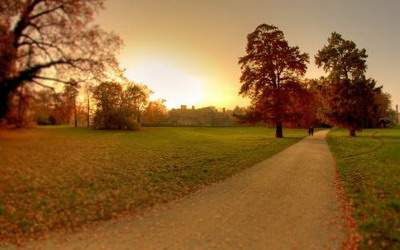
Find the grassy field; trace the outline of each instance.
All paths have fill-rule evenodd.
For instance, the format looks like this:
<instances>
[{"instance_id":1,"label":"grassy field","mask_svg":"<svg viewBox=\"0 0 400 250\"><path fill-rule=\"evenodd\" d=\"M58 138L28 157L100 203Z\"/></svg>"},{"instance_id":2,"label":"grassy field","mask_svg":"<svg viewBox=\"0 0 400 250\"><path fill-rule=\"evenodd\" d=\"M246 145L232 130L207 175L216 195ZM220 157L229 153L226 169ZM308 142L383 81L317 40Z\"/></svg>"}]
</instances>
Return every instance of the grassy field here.
<instances>
[{"instance_id":1,"label":"grassy field","mask_svg":"<svg viewBox=\"0 0 400 250\"><path fill-rule=\"evenodd\" d=\"M358 223L359 230L363 238L361 245L361 249L400 249L400 127L393 129L383 129L365 130L355 138L348 137L348 132L343 130L333 130L329 135L328 142L337 160L339 167L339 171L342 177L347 193L354 203L355 211L354 217Z\"/></svg>"},{"instance_id":2,"label":"grassy field","mask_svg":"<svg viewBox=\"0 0 400 250\"><path fill-rule=\"evenodd\" d=\"M44 127L29 130L0 131L0 242L10 241L43 235L51 230L59 228L72 229L91 221L108 219L125 212L134 212L145 207L175 199L198 189L203 185L219 181L272 155L305 137L306 130L285 130L286 139L274 139L274 130L263 128L145 128L139 132L101 131L63 127Z\"/></svg>"}]
</instances>

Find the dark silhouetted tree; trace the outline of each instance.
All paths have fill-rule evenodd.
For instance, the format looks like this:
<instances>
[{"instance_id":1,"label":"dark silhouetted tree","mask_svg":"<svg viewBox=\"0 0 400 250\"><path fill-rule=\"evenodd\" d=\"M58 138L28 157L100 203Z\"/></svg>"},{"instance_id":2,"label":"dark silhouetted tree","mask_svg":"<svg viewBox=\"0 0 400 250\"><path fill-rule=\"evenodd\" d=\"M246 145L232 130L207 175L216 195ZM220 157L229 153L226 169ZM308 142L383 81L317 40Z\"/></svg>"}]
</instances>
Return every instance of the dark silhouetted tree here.
<instances>
[{"instance_id":1,"label":"dark silhouetted tree","mask_svg":"<svg viewBox=\"0 0 400 250\"><path fill-rule=\"evenodd\" d=\"M351 136L355 136L357 131L368 125L368 111L376 104L374 103L376 93L380 92L380 87L376 87L376 80L365 78L365 74L367 67L366 60L368 56L365 49L358 49L356 45L353 41L345 40L339 33L333 32L328 40L328 44L318 51L315 57L315 61L318 67L322 67L329 75L325 81L328 85L328 89L326 99L328 105L327 116L332 123L348 129Z\"/></svg>"},{"instance_id":2,"label":"dark silhouetted tree","mask_svg":"<svg viewBox=\"0 0 400 250\"><path fill-rule=\"evenodd\" d=\"M121 40L114 34L105 32L98 26L93 24L94 14L104 6L104 0L0 0L0 118L4 117L9 109L9 100L19 87L28 83L43 86L54 83L73 84L89 78L101 81L108 78L111 70L119 72L115 56L121 44Z\"/></svg>"},{"instance_id":3,"label":"dark silhouetted tree","mask_svg":"<svg viewBox=\"0 0 400 250\"><path fill-rule=\"evenodd\" d=\"M251 33L247 37L246 55L238 59L241 66L242 74L240 80L242 84L240 94L251 98L254 113L250 118L254 120L261 120L276 126L276 137L283 137L283 126L284 122L291 118L290 108L293 103L294 94L299 87L299 78L305 75L307 68L306 64L310 61L307 53L302 53L298 47L289 46L284 36L283 32L273 25L261 24Z\"/></svg>"}]
</instances>

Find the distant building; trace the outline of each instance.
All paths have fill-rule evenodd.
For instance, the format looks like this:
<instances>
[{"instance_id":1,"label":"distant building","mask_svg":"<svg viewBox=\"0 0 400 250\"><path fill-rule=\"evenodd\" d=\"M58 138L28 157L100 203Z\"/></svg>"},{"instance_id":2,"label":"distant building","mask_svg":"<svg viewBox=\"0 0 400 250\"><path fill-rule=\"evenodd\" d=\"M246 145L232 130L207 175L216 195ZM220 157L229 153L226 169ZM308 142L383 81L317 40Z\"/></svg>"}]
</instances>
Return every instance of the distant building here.
<instances>
[{"instance_id":1,"label":"distant building","mask_svg":"<svg viewBox=\"0 0 400 250\"><path fill-rule=\"evenodd\" d=\"M219 110L212 106L200 108L196 109L193 105L191 109L187 109L187 105L181 105L180 109L171 109L168 114L167 124L173 126L233 126L237 125L237 119L233 115L233 111L225 109L226 108Z\"/></svg>"}]
</instances>

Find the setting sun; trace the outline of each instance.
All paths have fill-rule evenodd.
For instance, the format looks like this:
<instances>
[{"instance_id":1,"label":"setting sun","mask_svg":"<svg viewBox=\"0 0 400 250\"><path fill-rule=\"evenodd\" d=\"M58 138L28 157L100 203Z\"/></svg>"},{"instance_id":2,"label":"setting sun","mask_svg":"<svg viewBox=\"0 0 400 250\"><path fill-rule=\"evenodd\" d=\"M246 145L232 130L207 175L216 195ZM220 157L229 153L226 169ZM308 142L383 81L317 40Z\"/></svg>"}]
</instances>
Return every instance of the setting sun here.
<instances>
[{"instance_id":1,"label":"setting sun","mask_svg":"<svg viewBox=\"0 0 400 250\"><path fill-rule=\"evenodd\" d=\"M151 97L152 100L161 99L165 99L167 108L175 108L181 105L200 105L204 100L204 90L203 81L199 78L183 71L174 65L173 63L166 60L158 59L149 59L151 60L144 61L127 69L126 74L129 79L138 82L148 85L154 92ZM179 91L180 95L176 95L177 91Z\"/></svg>"}]
</instances>

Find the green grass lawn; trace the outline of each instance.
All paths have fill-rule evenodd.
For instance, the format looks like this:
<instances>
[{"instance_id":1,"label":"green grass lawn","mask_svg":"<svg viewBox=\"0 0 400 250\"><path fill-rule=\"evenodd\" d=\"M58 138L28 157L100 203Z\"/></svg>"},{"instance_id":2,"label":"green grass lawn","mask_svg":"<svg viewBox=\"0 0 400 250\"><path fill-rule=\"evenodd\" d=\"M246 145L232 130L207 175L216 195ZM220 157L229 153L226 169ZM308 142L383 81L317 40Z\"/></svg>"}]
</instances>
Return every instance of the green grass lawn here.
<instances>
[{"instance_id":1,"label":"green grass lawn","mask_svg":"<svg viewBox=\"0 0 400 250\"><path fill-rule=\"evenodd\" d=\"M64 127L42 127L36 129L26 130L0 131L0 241L14 241L20 238L40 236L54 229L61 228L71 229L91 221L108 219L124 212L134 212L145 207L175 199L198 189L203 185L219 181L272 155L298 141L307 134L305 130L285 130L286 139L274 139L274 130L264 128L146 128L138 132L102 131Z\"/></svg>"},{"instance_id":2,"label":"green grass lawn","mask_svg":"<svg viewBox=\"0 0 400 250\"><path fill-rule=\"evenodd\" d=\"M353 202L355 208L354 217L358 223L359 229L363 239L360 245L362 249L400 249L400 127L393 129L377 129L365 130L355 138L348 137L348 132L344 130L333 130L329 135L328 142L337 160L341 176L344 182L345 189Z\"/></svg>"}]
</instances>

